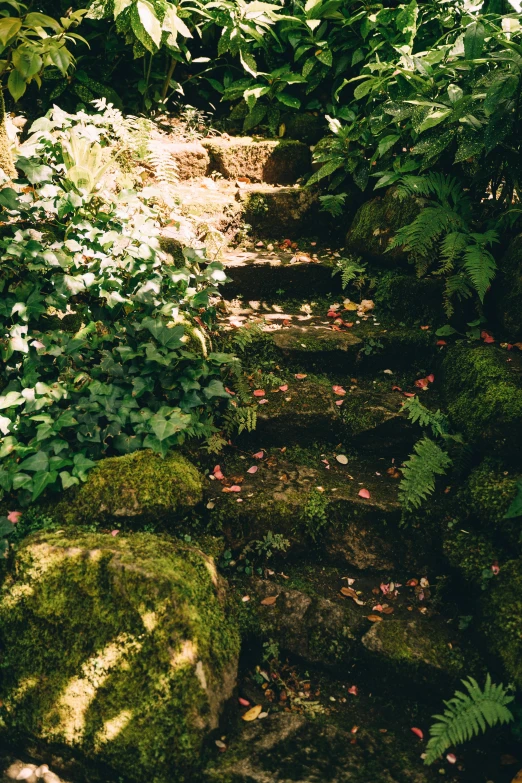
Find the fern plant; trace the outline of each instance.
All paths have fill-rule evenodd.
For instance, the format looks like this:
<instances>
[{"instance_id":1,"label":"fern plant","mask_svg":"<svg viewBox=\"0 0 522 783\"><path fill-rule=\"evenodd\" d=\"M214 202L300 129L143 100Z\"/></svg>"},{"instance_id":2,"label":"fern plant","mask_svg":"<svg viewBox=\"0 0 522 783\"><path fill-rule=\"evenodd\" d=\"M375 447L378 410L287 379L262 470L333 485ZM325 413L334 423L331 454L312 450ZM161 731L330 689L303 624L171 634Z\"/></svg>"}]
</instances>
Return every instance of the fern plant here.
<instances>
[{"instance_id":1,"label":"fern plant","mask_svg":"<svg viewBox=\"0 0 522 783\"><path fill-rule=\"evenodd\" d=\"M457 691L451 699L444 702L446 708L442 715L438 714L433 716L438 721L430 727L430 737L426 751L425 764L430 765L439 758L450 746L460 744L486 731L487 727L493 727L498 724L506 724L513 720L513 715L507 706L514 699L502 684L496 685L492 683L490 675L488 673L483 691L475 679L470 677L466 680L461 680L467 692Z\"/></svg>"},{"instance_id":2,"label":"fern plant","mask_svg":"<svg viewBox=\"0 0 522 783\"><path fill-rule=\"evenodd\" d=\"M412 423L417 423L422 427L430 427L434 435L442 437L449 435L449 426L447 416L440 411L440 409L434 412L425 407L420 401L417 395L407 399L403 405L403 409Z\"/></svg>"},{"instance_id":3,"label":"fern plant","mask_svg":"<svg viewBox=\"0 0 522 783\"><path fill-rule=\"evenodd\" d=\"M408 511L419 508L426 499L435 491L435 479L437 475L444 475L453 462L447 452L442 449L436 442L425 436L414 445L414 452L402 467L403 477L399 486L399 497L404 509Z\"/></svg>"},{"instance_id":4,"label":"fern plant","mask_svg":"<svg viewBox=\"0 0 522 783\"><path fill-rule=\"evenodd\" d=\"M348 195L344 193L332 194L328 194L319 196L320 206L320 210L328 213L334 217L339 217L343 214L345 201Z\"/></svg>"},{"instance_id":5,"label":"fern plant","mask_svg":"<svg viewBox=\"0 0 522 783\"><path fill-rule=\"evenodd\" d=\"M498 239L497 231L491 230L480 233L471 230L472 218L471 203L454 177L435 172L420 176L409 175L402 178L398 186L399 198L421 196L427 199L427 203L411 223L399 229L390 243L388 251L400 246L410 253L420 277L430 272L446 278L445 291L445 310L449 317L454 311L453 301L469 298L475 290L481 304L495 276L496 262L489 249Z\"/></svg>"},{"instance_id":6,"label":"fern plant","mask_svg":"<svg viewBox=\"0 0 522 783\"><path fill-rule=\"evenodd\" d=\"M343 288L346 288L352 281L359 288L363 287L367 269L366 264L362 262L362 258L358 256L354 256L350 256L337 259L336 264L337 268L333 269L332 276L340 273Z\"/></svg>"}]
</instances>

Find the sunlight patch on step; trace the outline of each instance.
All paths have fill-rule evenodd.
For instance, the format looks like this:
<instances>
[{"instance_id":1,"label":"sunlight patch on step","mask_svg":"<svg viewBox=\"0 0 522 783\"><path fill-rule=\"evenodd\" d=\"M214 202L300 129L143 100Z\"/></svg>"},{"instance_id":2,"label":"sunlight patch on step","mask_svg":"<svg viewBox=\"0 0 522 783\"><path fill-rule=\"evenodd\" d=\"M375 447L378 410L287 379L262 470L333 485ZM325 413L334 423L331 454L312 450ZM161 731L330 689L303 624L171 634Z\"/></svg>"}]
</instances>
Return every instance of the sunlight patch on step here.
<instances>
[{"instance_id":1,"label":"sunlight patch on step","mask_svg":"<svg viewBox=\"0 0 522 783\"><path fill-rule=\"evenodd\" d=\"M115 739L128 724L132 718L132 710L122 710L118 715L106 721L102 729L98 731L95 737L95 745L98 750L105 744Z\"/></svg>"},{"instance_id":2,"label":"sunlight patch on step","mask_svg":"<svg viewBox=\"0 0 522 783\"><path fill-rule=\"evenodd\" d=\"M109 677L112 671L125 655L131 652L138 652L143 645L132 637L126 634L121 634L98 654L90 658L82 667L81 675L69 682L57 705L57 716L51 715L47 725L56 726L55 717L58 717L58 732L63 736L65 740L71 743L80 741L84 733L87 711L94 700L98 690Z\"/></svg>"}]
</instances>

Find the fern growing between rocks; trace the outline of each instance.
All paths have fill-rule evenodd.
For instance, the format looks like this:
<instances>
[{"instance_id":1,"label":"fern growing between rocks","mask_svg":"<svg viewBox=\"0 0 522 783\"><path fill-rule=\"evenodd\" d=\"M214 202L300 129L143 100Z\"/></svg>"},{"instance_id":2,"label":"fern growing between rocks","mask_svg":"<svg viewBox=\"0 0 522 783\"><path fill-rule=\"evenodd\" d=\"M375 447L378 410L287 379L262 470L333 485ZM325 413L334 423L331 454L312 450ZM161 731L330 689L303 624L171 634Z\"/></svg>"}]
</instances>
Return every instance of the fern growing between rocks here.
<instances>
[{"instance_id":1,"label":"fern growing between rocks","mask_svg":"<svg viewBox=\"0 0 522 783\"><path fill-rule=\"evenodd\" d=\"M404 176L397 188L399 198L423 196L427 201L415 219L409 224L399 229L390 243L388 250L402 246L412 257L420 277L430 272L446 278L445 293L445 308L448 315L454 312L453 301L469 298L474 290L482 303L495 276L496 262L489 248L498 241L498 233L492 230L480 233L471 230L472 218L470 201L455 178L434 172L421 176Z\"/></svg>"},{"instance_id":2,"label":"fern growing between rocks","mask_svg":"<svg viewBox=\"0 0 522 783\"><path fill-rule=\"evenodd\" d=\"M362 258L358 256L350 256L337 259L336 263L337 268L333 270L332 275L341 274L342 287L345 288L353 281L357 287L361 288L364 283L364 279L367 271L365 263L362 263Z\"/></svg>"},{"instance_id":3,"label":"fern growing between rocks","mask_svg":"<svg viewBox=\"0 0 522 783\"><path fill-rule=\"evenodd\" d=\"M509 695L507 690L502 684L498 685L493 684L488 673L483 691L475 680L471 677L462 681L468 693L457 690L451 699L444 702L446 708L442 715L438 714L433 716L438 721L430 727L430 739L427 746L425 764L430 765L439 758L450 746L460 744L486 731L487 728L499 724L503 725L513 720L513 716L507 705L513 701L513 696Z\"/></svg>"},{"instance_id":4,"label":"fern growing between rocks","mask_svg":"<svg viewBox=\"0 0 522 783\"><path fill-rule=\"evenodd\" d=\"M414 452L402 467L403 477L399 486L399 497L405 510L409 511L420 507L427 497L432 494L435 488L435 476L444 474L452 463L451 458L440 446L428 437L424 437L414 445Z\"/></svg>"},{"instance_id":5,"label":"fern growing between rocks","mask_svg":"<svg viewBox=\"0 0 522 783\"><path fill-rule=\"evenodd\" d=\"M234 347L241 351L245 351L254 341L263 335L263 330L259 324L249 324L251 325L238 328L233 334L232 341Z\"/></svg>"},{"instance_id":6,"label":"fern growing between rocks","mask_svg":"<svg viewBox=\"0 0 522 783\"><path fill-rule=\"evenodd\" d=\"M403 410L407 413L408 417L413 423L417 423L422 427L430 427L434 435L443 437L447 435L449 430L447 417L439 409L435 412L428 409L422 404L417 396L407 399L403 406Z\"/></svg>"}]
</instances>

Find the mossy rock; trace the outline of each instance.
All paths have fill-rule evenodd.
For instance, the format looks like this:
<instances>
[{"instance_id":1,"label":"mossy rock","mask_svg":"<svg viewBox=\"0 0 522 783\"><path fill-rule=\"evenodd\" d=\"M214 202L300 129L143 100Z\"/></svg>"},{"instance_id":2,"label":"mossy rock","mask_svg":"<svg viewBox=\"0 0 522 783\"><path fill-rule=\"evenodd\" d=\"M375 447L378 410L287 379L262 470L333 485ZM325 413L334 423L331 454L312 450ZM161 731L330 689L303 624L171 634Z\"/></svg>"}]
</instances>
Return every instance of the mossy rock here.
<instances>
[{"instance_id":1,"label":"mossy rock","mask_svg":"<svg viewBox=\"0 0 522 783\"><path fill-rule=\"evenodd\" d=\"M468 500L468 507L471 518L477 521L486 534L498 536L498 541L509 547L511 553L518 551L521 543L520 536L520 519L504 519L505 515L511 503L517 494L517 485L522 477L504 469L500 462L487 458L471 472L467 482L465 495Z\"/></svg>"},{"instance_id":2,"label":"mossy rock","mask_svg":"<svg viewBox=\"0 0 522 783\"><path fill-rule=\"evenodd\" d=\"M450 529L444 536L443 545L444 553L452 567L459 571L466 581L476 586L483 586L483 574L486 569L490 573L491 564L498 559L499 548L491 540L488 536L469 530L464 530L459 528Z\"/></svg>"},{"instance_id":3,"label":"mossy rock","mask_svg":"<svg viewBox=\"0 0 522 783\"><path fill-rule=\"evenodd\" d=\"M215 138L204 142L210 158L210 167L228 179L247 178L253 182L263 182L269 184L292 185L302 176L308 172L311 166L311 156L309 148L298 140L265 140L257 141L249 137L241 137L232 139Z\"/></svg>"},{"instance_id":4,"label":"mossy rock","mask_svg":"<svg viewBox=\"0 0 522 783\"><path fill-rule=\"evenodd\" d=\"M148 450L141 450L128 455L101 460L88 476L87 482L76 492L68 493L52 512L55 517L69 524L117 523L127 519L137 519L141 522L173 521L182 516L202 499L202 475L184 456L172 451L164 458Z\"/></svg>"},{"instance_id":5,"label":"mossy rock","mask_svg":"<svg viewBox=\"0 0 522 783\"><path fill-rule=\"evenodd\" d=\"M0 733L9 741L57 744L96 762L107 764L120 778L141 783L145 779L161 783L191 781L200 763L204 736L216 727L223 702L231 696L235 684L240 637L229 613L224 585L217 573L213 561L198 550L144 533L115 538L100 534L85 534L73 531L29 537L19 549L0 594L0 641L2 649L3 678L0 688Z\"/></svg>"},{"instance_id":6,"label":"mossy rock","mask_svg":"<svg viewBox=\"0 0 522 783\"><path fill-rule=\"evenodd\" d=\"M253 191L239 191L242 202L242 216L244 221L251 226L253 233L257 236L263 238L283 237L293 239L318 234L318 201L316 192L312 188L289 187L276 188L267 185L259 186Z\"/></svg>"},{"instance_id":7,"label":"mossy rock","mask_svg":"<svg viewBox=\"0 0 522 783\"><path fill-rule=\"evenodd\" d=\"M296 113L289 116L285 121L286 129L285 134L288 139L295 139L310 145L315 145L322 137L326 135L328 128L322 115L316 115L308 113Z\"/></svg>"},{"instance_id":8,"label":"mossy rock","mask_svg":"<svg viewBox=\"0 0 522 783\"><path fill-rule=\"evenodd\" d=\"M394 271L390 271L378 278L374 299L380 313L391 315L396 320L409 324L420 321L424 324L436 325L444 319L443 300L443 285L440 280L425 278L420 279L415 276Z\"/></svg>"},{"instance_id":9,"label":"mossy rock","mask_svg":"<svg viewBox=\"0 0 522 783\"><path fill-rule=\"evenodd\" d=\"M506 352L491 346L473 346L462 341L448 349L442 366L443 374L443 389L453 428L462 434L469 442L481 444L484 449L506 452L515 452L519 451L522 414L522 387L518 357L510 357Z\"/></svg>"},{"instance_id":10,"label":"mossy rock","mask_svg":"<svg viewBox=\"0 0 522 783\"><path fill-rule=\"evenodd\" d=\"M483 628L492 649L502 661L509 677L518 687L522 687L522 557L501 564L500 572L491 582L491 587L484 594L482 602L484 614Z\"/></svg>"},{"instance_id":11,"label":"mossy rock","mask_svg":"<svg viewBox=\"0 0 522 783\"><path fill-rule=\"evenodd\" d=\"M452 642L452 637L442 624L433 619L425 622L415 619L391 619L385 618L383 622L376 622L361 639L362 643L368 651L378 654L380 662L384 657L390 666L399 667L410 666L415 669L437 670L453 677L465 674L467 662L463 653Z\"/></svg>"},{"instance_id":12,"label":"mossy rock","mask_svg":"<svg viewBox=\"0 0 522 783\"><path fill-rule=\"evenodd\" d=\"M499 273L493 289L493 295L499 320L506 332L508 339L513 342L522 340L522 234L518 234L510 244L506 254L499 265Z\"/></svg>"},{"instance_id":13,"label":"mossy rock","mask_svg":"<svg viewBox=\"0 0 522 783\"><path fill-rule=\"evenodd\" d=\"M345 250L354 254L392 265L393 261L406 261L406 256L403 250L399 247L387 252L390 242L397 230L411 223L417 216L422 206L422 200L414 197L399 198L396 188L390 188L383 197L378 196L362 205L357 212L346 237Z\"/></svg>"}]
</instances>

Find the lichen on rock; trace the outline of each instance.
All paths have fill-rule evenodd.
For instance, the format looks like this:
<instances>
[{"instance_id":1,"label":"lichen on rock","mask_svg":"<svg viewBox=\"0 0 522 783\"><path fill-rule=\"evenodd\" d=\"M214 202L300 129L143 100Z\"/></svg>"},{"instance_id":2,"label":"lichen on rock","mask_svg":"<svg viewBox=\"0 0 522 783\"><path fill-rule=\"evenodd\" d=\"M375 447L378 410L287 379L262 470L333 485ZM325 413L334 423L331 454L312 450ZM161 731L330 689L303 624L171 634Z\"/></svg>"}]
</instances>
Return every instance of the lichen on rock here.
<instances>
[{"instance_id":1,"label":"lichen on rock","mask_svg":"<svg viewBox=\"0 0 522 783\"><path fill-rule=\"evenodd\" d=\"M138 518L141 522L152 521L173 521L176 517L185 513L202 499L202 477L196 468L184 457L178 453L172 451L164 458L147 449L127 455L101 460L89 475L86 483L75 493L68 494L54 509L53 516L70 524L95 524L121 521L127 518Z\"/></svg>"},{"instance_id":2,"label":"lichen on rock","mask_svg":"<svg viewBox=\"0 0 522 783\"><path fill-rule=\"evenodd\" d=\"M208 731L216 727L223 702L231 696L235 683L239 645L238 632L228 610L225 588L212 560L199 551L150 534L136 533L130 538L71 532L32 536L20 547L0 594L0 642L2 646L4 672L1 686L0 733L21 742L28 737L81 751L85 757L107 764L131 782L148 778L160 783L191 780L200 760L203 739Z\"/></svg>"}]
</instances>

